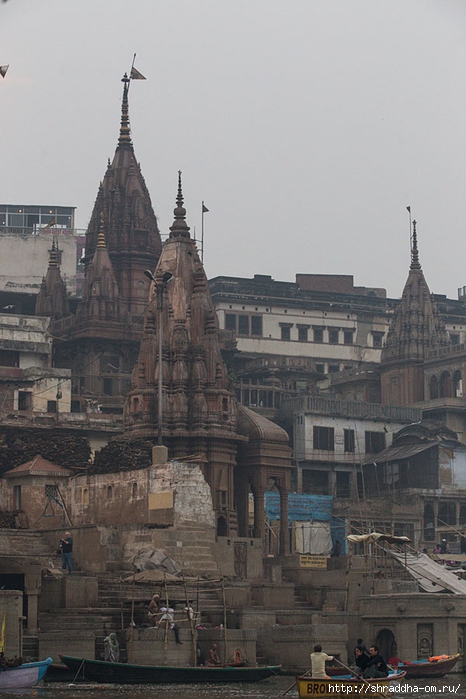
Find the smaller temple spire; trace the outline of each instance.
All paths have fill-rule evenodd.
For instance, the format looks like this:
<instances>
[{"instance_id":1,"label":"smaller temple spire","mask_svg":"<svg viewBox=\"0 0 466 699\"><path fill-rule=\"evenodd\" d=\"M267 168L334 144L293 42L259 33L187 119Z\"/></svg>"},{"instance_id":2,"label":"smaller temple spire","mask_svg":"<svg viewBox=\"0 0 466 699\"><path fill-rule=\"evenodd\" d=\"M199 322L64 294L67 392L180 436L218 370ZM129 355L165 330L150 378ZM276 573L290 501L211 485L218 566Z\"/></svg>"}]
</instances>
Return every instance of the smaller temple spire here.
<instances>
[{"instance_id":1,"label":"smaller temple spire","mask_svg":"<svg viewBox=\"0 0 466 699\"><path fill-rule=\"evenodd\" d=\"M414 219L413 224L412 242L411 253L411 262L410 269L422 269L419 261L419 257L417 243L417 236L416 227L417 223Z\"/></svg>"},{"instance_id":2,"label":"smaller temple spire","mask_svg":"<svg viewBox=\"0 0 466 699\"><path fill-rule=\"evenodd\" d=\"M100 222L100 226L98 235L96 248L106 248L106 243L104 229L104 220L103 213L101 213Z\"/></svg>"},{"instance_id":3,"label":"smaller temple spire","mask_svg":"<svg viewBox=\"0 0 466 699\"><path fill-rule=\"evenodd\" d=\"M122 106L121 120L120 133L118 143L120 145L132 145L131 141L130 130L128 104L128 94L130 79L125 72L122 82L124 83Z\"/></svg>"},{"instance_id":4,"label":"smaller temple spire","mask_svg":"<svg viewBox=\"0 0 466 699\"><path fill-rule=\"evenodd\" d=\"M176 206L174 210L174 221L170 229L170 237L180 236L188 238L190 237L189 232L190 229L186 222L186 210L184 207L184 202L182 188L181 171L178 171L178 190L176 200Z\"/></svg>"},{"instance_id":5,"label":"smaller temple spire","mask_svg":"<svg viewBox=\"0 0 466 699\"><path fill-rule=\"evenodd\" d=\"M52 246L49 257L49 267L58 267L58 249L57 247L55 235L54 235L53 239Z\"/></svg>"}]
</instances>

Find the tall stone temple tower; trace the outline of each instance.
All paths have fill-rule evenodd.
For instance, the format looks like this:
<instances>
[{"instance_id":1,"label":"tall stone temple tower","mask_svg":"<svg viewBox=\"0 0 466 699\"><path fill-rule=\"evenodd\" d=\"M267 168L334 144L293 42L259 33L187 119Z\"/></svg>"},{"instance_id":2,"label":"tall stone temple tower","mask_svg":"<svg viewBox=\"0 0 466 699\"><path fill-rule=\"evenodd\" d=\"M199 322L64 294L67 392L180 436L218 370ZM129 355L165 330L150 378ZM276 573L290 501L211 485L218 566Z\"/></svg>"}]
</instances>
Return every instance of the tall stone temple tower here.
<instances>
[{"instance_id":1,"label":"tall stone temple tower","mask_svg":"<svg viewBox=\"0 0 466 699\"><path fill-rule=\"evenodd\" d=\"M211 488L218 534L225 535L238 531L247 536L249 515L248 492L253 493L257 507L254 528L259 537L263 532L263 499L268 480L272 479L282 496L283 521L287 522L287 496L290 485L291 460L287 434L281 428L238 404L220 352L218 323L204 269L186 221L180 174L173 223L154 274L150 298L145 317L144 331L138 360L134 368L125 406L125 435L136 438L144 437L156 442L160 423L163 443L168 449L170 458L182 461L188 457L197 459ZM162 397L162 412L160 417L158 405ZM159 352L160 338L162 347L161 358ZM159 380L162 371L161 394ZM287 544L283 533L283 548Z\"/></svg>"},{"instance_id":2,"label":"tall stone temple tower","mask_svg":"<svg viewBox=\"0 0 466 699\"><path fill-rule=\"evenodd\" d=\"M56 344L56 366L72 367L74 405L85 411L90 401L98 402L101 412L121 412L132 368L137 357L150 284L143 271L155 268L161 251L161 240L149 193L136 158L131 140L128 110L128 95L130 80L125 74L124 81L120 132L113 161L109 162L104 178L100 184L86 235L85 256L85 279L82 299L79 303L75 315L54 314L52 333L63 341Z\"/></svg>"},{"instance_id":3,"label":"tall stone temple tower","mask_svg":"<svg viewBox=\"0 0 466 699\"><path fill-rule=\"evenodd\" d=\"M430 292L420 265L417 243L416 221L413 221L413 237L410 269L400 302L394 313L381 357L381 391L383 404L400 405L410 405L425 400L424 389L424 362L429 351L451 344L433 297Z\"/></svg>"}]
</instances>

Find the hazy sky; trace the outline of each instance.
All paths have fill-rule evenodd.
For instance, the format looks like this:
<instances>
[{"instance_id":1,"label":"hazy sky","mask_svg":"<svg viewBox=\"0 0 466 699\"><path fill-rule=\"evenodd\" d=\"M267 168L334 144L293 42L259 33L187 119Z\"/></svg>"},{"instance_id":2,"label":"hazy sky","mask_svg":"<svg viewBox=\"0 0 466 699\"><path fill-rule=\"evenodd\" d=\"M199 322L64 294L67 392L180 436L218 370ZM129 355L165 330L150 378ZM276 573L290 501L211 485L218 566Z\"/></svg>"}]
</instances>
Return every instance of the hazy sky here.
<instances>
[{"instance_id":1,"label":"hazy sky","mask_svg":"<svg viewBox=\"0 0 466 699\"><path fill-rule=\"evenodd\" d=\"M293 281L296 273L353 273L357 285L385 287L391 296L400 296L409 267L409 204L417 221L421 263L431 290L456 298L457 288L466 284L466 113L466 2L462 0L11 0L0 4L0 65L11 64L8 74L0 81L1 135L0 202L77 206L77 227L86 228L108 157L113 157L118 135L123 73L129 70L135 52L137 68L148 80L132 82L129 97L133 143L163 232L172 224L178 169L182 170L188 224L200 235L202 199L210 211L205 217L205 265L208 276L270 274L276 279Z\"/></svg>"}]
</instances>

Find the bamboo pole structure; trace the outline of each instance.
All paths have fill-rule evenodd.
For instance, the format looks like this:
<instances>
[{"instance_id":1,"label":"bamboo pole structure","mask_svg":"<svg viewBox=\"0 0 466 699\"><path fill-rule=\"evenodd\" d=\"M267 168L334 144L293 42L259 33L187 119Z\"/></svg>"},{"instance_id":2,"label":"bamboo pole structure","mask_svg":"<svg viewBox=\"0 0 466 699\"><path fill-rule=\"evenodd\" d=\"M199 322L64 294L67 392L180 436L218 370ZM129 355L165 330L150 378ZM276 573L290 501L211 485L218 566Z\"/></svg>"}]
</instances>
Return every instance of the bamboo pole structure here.
<instances>
[{"instance_id":1,"label":"bamboo pole structure","mask_svg":"<svg viewBox=\"0 0 466 699\"><path fill-rule=\"evenodd\" d=\"M187 615L189 622L190 626L192 643L193 647L193 662L194 666L197 666L197 644L196 631L195 633L193 614L191 614L191 608L188 593L185 577L183 572L183 582L185 594L186 603L187 611Z\"/></svg>"},{"instance_id":2,"label":"bamboo pole structure","mask_svg":"<svg viewBox=\"0 0 466 699\"><path fill-rule=\"evenodd\" d=\"M223 656L223 663L227 663L227 625L226 604L226 600L225 589L224 578L222 574L222 587L223 609L223 620L224 618L223 627L223 645L224 649Z\"/></svg>"},{"instance_id":3,"label":"bamboo pole structure","mask_svg":"<svg viewBox=\"0 0 466 699\"><path fill-rule=\"evenodd\" d=\"M133 572L132 589L131 617L130 627L129 642L128 647L129 645L129 651L128 656L131 655L133 639L134 623L134 615L135 593L135 572ZM129 661L129 658L126 659Z\"/></svg>"},{"instance_id":4,"label":"bamboo pole structure","mask_svg":"<svg viewBox=\"0 0 466 699\"><path fill-rule=\"evenodd\" d=\"M166 606L164 636L164 660L167 665L167 656L168 634L169 621L168 614L169 605L168 594L168 590L165 570L164 572L164 582L165 596Z\"/></svg>"}]
</instances>

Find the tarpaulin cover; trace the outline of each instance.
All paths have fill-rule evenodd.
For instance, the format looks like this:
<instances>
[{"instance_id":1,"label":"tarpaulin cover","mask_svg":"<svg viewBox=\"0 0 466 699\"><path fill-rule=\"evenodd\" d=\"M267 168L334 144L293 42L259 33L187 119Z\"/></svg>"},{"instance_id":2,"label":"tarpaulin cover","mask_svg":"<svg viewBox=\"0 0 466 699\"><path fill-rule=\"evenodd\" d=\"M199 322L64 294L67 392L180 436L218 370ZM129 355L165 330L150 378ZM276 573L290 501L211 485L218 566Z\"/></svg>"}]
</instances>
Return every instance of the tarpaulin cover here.
<instances>
[{"instance_id":1,"label":"tarpaulin cover","mask_svg":"<svg viewBox=\"0 0 466 699\"><path fill-rule=\"evenodd\" d=\"M446 591L456 594L466 594L466 581L459 579L453 572L449 571L431 559L428 555L420 553L415 554L411 553L406 553L406 563L404 553L391 550L387 552L396 559L400 564L404 566L425 592L442 592Z\"/></svg>"},{"instance_id":2,"label":"tarpaulin cover","mask_svg":"<svg viewBox=\"0 0 466 699\"><path fill-rule=\"evenodd\" d=\"M296 547L296 552L305 554L324 555L329 555L332 550L332 539L329 522L310 522L300 521L295 523Z\"/></svg>"},{"instance_id":3,"label":"tarpaulin cover","mask_svg":"<svg viewBox=\"0 0 466 699\"><path fill-rule=\"evenodd\" d=\"M369 532L371 533L360 535L348 535L347 538L351 543L373 543L377 541L385 541L389 543L397 544L401 544L410 543L410 539L405 536L395 536L387 534L376 532Z\"/></svg>"},{"instance_id":4,"label":"tarpaulin cover","mask_svg":"<svg viewBox=\"0 0 466 699\"><path fill-rule=\"evenodd\" d=\"M332 506L333 496L301 494L291 493L288 497L288 517L289 521L308 521L312 520L323 521L330 521L332 518ZM265 492L265 503L266 515L269 520L280 520L280 495L276 492Z\"/></svg>"}]
</instances>

